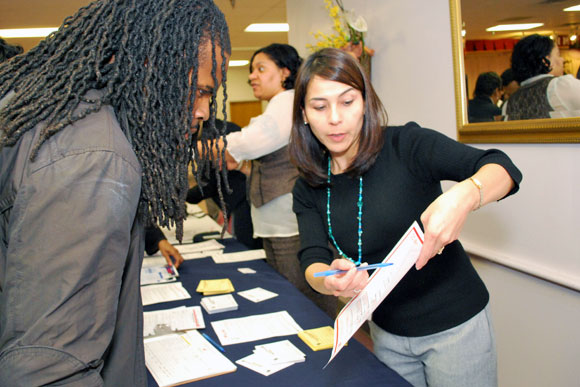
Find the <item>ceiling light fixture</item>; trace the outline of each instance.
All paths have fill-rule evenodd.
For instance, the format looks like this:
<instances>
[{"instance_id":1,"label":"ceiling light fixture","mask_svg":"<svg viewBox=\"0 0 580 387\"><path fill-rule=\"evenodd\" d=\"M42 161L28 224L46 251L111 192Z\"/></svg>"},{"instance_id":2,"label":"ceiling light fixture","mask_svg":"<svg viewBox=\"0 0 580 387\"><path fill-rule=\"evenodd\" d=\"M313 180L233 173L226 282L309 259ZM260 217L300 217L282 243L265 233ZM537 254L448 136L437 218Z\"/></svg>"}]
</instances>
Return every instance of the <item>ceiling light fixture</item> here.
<instances>
[{"instance_id":1,"label":"ceiling light fixture","mask_svg":"<svg viewBox=\"0 0 580 387\"><path fill-rule=\"evenodd\" d=\"M5 38L25 38L40 37L44 37L57 30L58 30L58 27L52 27L48 28L35 28L13 29L0 29L0 37Z\"/></svg>"},{"instance_id":2,"label":"ceiling light fixture","mask_svg":"<svg viewBox=\"0 0 580 387\"><path fill-rule=\"evenodd\" d=\"M229 63L229 67L240 67L245 66L249 64L249 60L230 60Z\"/></svg>"},{"instance_id":3,"label":"ceiling light fixture","mask_svg":"<svg viewBox=\"0 0 580 387\"><path fill-rule=\"evenodd\" d=\"M498 25L491 27L490 27L485 30L489 32L506 31L516 31L527 30L539 27L544 25L544 23L523 23L521 24L506 24Z\"/></svg>"},{"instance_id":4,"label":"ceiling light fixture","mask_svg":"<svg viewBox=\"0 0 580 387\"><path fill-rule=\"evenodd\" d=\"M569 12L580 11L580 5L577 5L563 9L563 11Z\"/></svg>"},{"instance_id":5,"label":"ceiling light fixture","mask_svg":"<svg viewBox=\"0 0 580 387\"><path fill-rule=\"evenodd\" d=\"M247 26L244 31L247 32L289 32L289 27L288 23L254 23Z\"/></svg>"}]
</instances>

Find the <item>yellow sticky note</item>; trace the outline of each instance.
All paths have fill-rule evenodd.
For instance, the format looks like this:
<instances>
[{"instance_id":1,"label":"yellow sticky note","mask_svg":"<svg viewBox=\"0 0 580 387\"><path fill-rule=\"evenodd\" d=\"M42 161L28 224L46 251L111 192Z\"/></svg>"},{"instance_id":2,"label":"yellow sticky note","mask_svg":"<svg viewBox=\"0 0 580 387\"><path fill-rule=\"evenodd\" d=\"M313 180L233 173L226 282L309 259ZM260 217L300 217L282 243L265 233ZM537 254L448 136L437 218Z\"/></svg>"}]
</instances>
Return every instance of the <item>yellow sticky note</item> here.
<instances>
[{"instance_id":1,"label":"yellow sticky note","mask_svg":"<svg viewBox=\"0 0 580 387\"><path fill-rule=\"evenodd\" d=\"M323 326L325 327L316 328L302 331L298 333L298 336L314 351L333 348L334 338L334 331L332 327L328 326Z\"/></svg>"},{"instance_id":2,"label":"yellow sticky note","mask_svg":"<svg viewBox=\"0 0 580 387\"><path fill-rule=\"evenodd\" d=\"M227 278L223 279L205 280L200 281L196 290L197 292L201 292L204 295L213 295L229 293L235 291L232 282Z\"/></svg>"}]
</instances>

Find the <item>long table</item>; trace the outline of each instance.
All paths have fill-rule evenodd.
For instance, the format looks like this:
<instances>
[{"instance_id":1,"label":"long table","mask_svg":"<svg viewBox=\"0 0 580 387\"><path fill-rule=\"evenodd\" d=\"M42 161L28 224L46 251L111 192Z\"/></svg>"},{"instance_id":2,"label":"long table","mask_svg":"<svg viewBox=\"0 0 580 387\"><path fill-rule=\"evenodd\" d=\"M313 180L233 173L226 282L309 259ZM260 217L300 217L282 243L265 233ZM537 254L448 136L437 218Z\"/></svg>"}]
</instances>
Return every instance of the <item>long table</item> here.
<instances>
[{"instance_id":1,"label":"long table","mask_svg":"<svg viewBox=\"0 0 580 387\"><path fill-rule=\"evenodd\" d=\"M194 382L187 385L204 386L255 386L259 385L284 386L410 386L398 374L381 363L372 353L356 340L351 339L348 344L326 368L322 369L329 359L331 350L313 351L296 335L292 335L245 343L225 346L225 356L233 362L251 354L255 345L262 344L288 339L306 355L306 361L291 366L267 377L239 365L236 372ZM239 306L238 310L209 315L203 310L206 327L203 331L213 339L219 341L212 328L211 321L275 312L286 310L304 330L328 325L333 326L333 320L285 279L262 260L222 264L215 264L211 257L184 261L179 270L181 282L191 295L191 299L145 306L145 311L174 308L181 305L190 306L199 305L202 295L195 291L200 280L206 279L229 278L232 282L236 292L261 287L279 294L278 297L258 303L254 303L233 293ZM219 241L226 246L225 252L233 252L243 250L244 246L231 237ZM246 267L256 270L256 274L243 274L236 269ZM158 386L150 373L148 379L149 386Z\"/></svg>"}]
</instances>

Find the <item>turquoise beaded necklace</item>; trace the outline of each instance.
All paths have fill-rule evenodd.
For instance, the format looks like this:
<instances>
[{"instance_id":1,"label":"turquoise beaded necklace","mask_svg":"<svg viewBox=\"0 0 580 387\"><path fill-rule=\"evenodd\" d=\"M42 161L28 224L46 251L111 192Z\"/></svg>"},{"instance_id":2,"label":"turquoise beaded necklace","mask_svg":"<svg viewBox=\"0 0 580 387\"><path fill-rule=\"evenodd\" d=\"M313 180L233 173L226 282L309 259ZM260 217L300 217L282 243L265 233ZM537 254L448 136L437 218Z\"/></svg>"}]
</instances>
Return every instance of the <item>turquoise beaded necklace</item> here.
<instances>
[{"instance_id":1,"label":"turquoise beaded necklace","mask_svg":"<svg viewBox=\"0 0 580 387\"><path fill-rule=\"evenodd\" d=\"M358 260L356 261L345 254L338 245L332 233L330 204L331 196L330 181L331 183L331 160L329 156L328 160L327 193L327 214L328 232L331 239L334 245L338 251L340 255L346 258L358 266L362 260L362 211L363 203L362 199L363 189L363 179L361 175L359 178L359 191L357 207L358 207Z\"/></svg>"}]
</instances>

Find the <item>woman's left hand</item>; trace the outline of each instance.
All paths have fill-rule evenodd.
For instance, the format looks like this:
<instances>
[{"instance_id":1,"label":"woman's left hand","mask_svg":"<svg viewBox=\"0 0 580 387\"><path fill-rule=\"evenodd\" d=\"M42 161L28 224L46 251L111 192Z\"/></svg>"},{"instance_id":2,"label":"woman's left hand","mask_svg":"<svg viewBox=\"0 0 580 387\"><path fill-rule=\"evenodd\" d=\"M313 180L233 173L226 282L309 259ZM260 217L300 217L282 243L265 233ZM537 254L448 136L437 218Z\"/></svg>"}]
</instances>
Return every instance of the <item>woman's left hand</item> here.
<instances>
[{"instance_id":1,"label":"woman's left hand","mask_svg":"<svg viewBox=\"0 0 580 387\"><path fill-rule=\"evenodd\" d=\"M479 185L485 188L480 188L472 181L468 179L456 184L430 204L420 217L423 225L425 238L423 246L416 264L417 271L425 266L427 262L437 254L441 254L446 245L458 239L468 214L472 211L488 203L499 200L509 193L515 184L508 172L500 164L484 164L473 177L479 181Z\"/></svg>"},{"instance_id":2,"label":"woman's left hand","mask_svg":"<svg viewBox=\"0 0 580 387\"><path fill-rule=\"evenodd\" d=\"M466 180L458 183L441 195L427 207L420 217L424 228L424 243L415 266L418 271L426 265L428 261L436 255L441 254L445 246L458 238L469 212L476 206L479 201L479 195L478 191L470 181Z\"/></svg>"}]
</instances>

